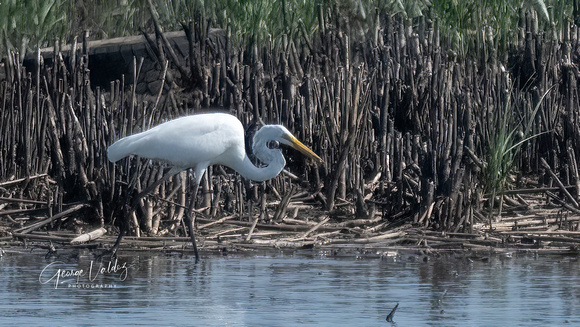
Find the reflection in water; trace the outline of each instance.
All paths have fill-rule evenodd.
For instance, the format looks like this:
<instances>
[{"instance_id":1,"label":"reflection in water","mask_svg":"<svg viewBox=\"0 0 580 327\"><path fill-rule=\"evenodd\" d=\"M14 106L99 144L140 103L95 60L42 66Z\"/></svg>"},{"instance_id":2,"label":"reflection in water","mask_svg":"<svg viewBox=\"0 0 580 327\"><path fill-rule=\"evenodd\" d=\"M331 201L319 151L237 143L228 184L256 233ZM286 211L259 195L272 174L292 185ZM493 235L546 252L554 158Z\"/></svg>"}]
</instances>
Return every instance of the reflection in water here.
<instances>
[{"instance_id":1,"label":"reflection in water","mask_svg":"<svg viewBox=\"0 0 580 327\"><path fill-rule=\"evenodd\" d=\"M297 325L342 326L391 326L384 320L394 306L399 303L394 319L395 326L405 326L576 325L580 324L580 263L577 257L520 255L491 257L487 260L471 259L464 256L422 257L402 255L392 260L328 257L314 253L287 255L208 257L196 265L192 256L172 254L127 253L114 263L94 261L92 253L78 252L47 258L39 251L28 254L7 253L0 261L0 317L16 326L78 325L87 326L115 325L236 326L293 326ZM47 279L60 272L60 283ZM121 269L125 264L127 275L122 279Z\"/></svg>"}]
</instances>

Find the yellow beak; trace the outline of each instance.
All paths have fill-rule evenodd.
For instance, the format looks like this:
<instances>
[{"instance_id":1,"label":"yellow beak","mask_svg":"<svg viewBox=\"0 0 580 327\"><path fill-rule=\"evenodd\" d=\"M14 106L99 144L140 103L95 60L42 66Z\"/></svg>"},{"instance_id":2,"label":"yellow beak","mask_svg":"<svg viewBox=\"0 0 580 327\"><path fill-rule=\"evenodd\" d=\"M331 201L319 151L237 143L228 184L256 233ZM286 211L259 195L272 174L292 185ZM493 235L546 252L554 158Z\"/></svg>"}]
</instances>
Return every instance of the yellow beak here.
<instances>
[{"instance_id":1,"label":"yellow beak","mask_svg":"<svg viewBox=\"0 0 580 327\"><path fill-rule=\"evenodd\" d=\"M289 141L290 141L292 147L300 152L309 158L313 159L316 163L322 163L323 161L321 158L310 149L293 136L291 135L284 135L283 138L284 138Z\"/></svg>"}]
</instances>

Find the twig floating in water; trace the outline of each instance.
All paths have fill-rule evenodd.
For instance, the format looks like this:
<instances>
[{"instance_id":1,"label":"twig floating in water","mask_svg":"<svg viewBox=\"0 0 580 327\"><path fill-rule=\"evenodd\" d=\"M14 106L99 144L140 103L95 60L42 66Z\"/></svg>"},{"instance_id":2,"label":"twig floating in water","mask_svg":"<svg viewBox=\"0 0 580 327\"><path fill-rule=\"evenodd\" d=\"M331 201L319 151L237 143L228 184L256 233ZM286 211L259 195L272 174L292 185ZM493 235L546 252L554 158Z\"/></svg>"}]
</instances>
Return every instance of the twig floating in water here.
<instances>
[{"instance_id":1,"label":"twig floating in water","mask_svg":"<svg viewBox=\"0 0 580 327\"><path fill-rule=\"evenodd\" d=\"M394 315L396 310L398 307L399 303L396 304L396 305L391 311L386 318L386 321L389 322L393 322Z\"/></svg>"}]
</instances>

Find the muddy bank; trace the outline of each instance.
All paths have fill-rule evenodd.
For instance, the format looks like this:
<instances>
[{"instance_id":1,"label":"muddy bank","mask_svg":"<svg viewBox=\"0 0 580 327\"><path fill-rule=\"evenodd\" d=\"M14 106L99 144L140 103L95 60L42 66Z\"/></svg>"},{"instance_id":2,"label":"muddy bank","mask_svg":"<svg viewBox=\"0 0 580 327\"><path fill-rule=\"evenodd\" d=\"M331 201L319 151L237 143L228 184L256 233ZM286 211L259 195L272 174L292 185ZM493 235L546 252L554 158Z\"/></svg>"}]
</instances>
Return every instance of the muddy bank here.
<instances>
[{"instance_id":1,"label":"muddy bank","mask_svg":"<svg viewBox=\"0 0 580 327\"><path fill-rule=\"evenodd\" d=\"M360 255L368 257L383 257L396 256L400 253L412 253L424 255L436 255L448 253L483 255L493 253L511 253L580 254L580 232L568 230L580 220L580 214L567 212L558 204L546 200L546 195L537 191L520 197L522 202L506 205L503 217L494 222L490 231L488 223L476 224L472 233L435 231L404 222L396 226L390 226L379 216L374 219L347 219L343 217L330 217L323 212L316 216L314 208L290 203L289 208L298 208L294 217L286 217L275 224L244 220L236 216L229 216L215 220L203 215L203 209L197 213L197 238L201 254L256 253L263 251L295 251L299 250L326 251L332 255ZM97 252L109 249L116 241L115 231L105 231L84 242L72 241L83 234L72 231L28 231L21 229L11 229L3 224L4 237L0 237L0 247L19 251L25 249L43 249L49 254L53 251L67 251L73 249L89 249ZM152 251L193 253L189 237L164 235L158 236L124 237L120 247L120 251ZM85 226L87 231L92 228Z\"/></svg>"}]
</instances>

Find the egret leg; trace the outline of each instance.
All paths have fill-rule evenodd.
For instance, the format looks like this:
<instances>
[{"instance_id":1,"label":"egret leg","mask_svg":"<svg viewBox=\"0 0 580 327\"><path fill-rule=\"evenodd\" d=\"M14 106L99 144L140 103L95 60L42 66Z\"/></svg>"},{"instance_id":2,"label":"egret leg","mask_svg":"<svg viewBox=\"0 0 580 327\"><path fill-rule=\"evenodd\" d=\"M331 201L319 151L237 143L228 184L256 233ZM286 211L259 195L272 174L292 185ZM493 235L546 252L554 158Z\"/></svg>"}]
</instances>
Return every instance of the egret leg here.
<instances>
[{"instance_id":1,"label":"egret leg","mask_svg":"<svg viewBox=\"0 0 580 327\"><path fill-rule=\"evenodd\" d=\"M129 219L131 212L130 210L123 210L124 212L123 217L119 222L119 234L114 244L111 249L107 250L105 254L106 254L110 253L113 257L116 256L117 251L121 241L125 234L128 232L129 228Z\"/></svg>"},{"instance_id":2,"label":"egret leg","mask_svg":"<svg viewBox=\"0 0 580 327\"><path fill-rule=\"evenodd\" d=\"M125 234L127 234L129 230L130 222L129 220L131 215L137 208L137 206L140 200L152 191L158 186L169 179L169 178L182 171L183 169L174 167L160 179L156 181L145 189L133 197L129 199L130 205L128 205L128 210L124 210L124 216L120 223L120 229L119 234L115 243L109 251L113 256L115 256L121 241Z\"/></svg>"},{"instance_id":3,"label":"egret leg","mask_svg":"<svg viewBox=\"0 0 580 327\"><path fill-rule=\"evenodd\" d=\"M194 206L195 208L196 197L199 186L199 183L196 183L189 206L187 210L186 214L183 219L189 231L196 259L196 263L199 262L199 256L197 247L195 237L193 222Z\"/></svg>"}]
</instances>

